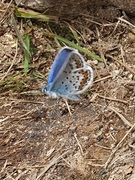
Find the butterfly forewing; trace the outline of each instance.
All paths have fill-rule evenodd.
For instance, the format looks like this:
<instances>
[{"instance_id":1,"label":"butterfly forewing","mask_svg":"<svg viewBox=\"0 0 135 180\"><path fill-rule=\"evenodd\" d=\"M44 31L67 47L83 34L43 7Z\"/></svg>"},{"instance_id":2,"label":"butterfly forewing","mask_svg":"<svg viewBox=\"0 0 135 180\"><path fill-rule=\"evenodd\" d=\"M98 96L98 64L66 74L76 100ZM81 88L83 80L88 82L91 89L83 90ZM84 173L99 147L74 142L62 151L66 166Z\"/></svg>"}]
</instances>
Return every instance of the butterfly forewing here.
<instances>
[{"instance_id":1,"label":"butterfly forewing","mask_svg":"<svg viewBox=\"0 0 135 180\"><path fill-rule=\"evenodd\" d=\"M61 75L67 64L70 57L72 53L73 49L66 47L64 49L63 47L56 57L50 71L48 79L48 84L53 83L57 82L56 81Z\"/></svg>"}]
</instances>

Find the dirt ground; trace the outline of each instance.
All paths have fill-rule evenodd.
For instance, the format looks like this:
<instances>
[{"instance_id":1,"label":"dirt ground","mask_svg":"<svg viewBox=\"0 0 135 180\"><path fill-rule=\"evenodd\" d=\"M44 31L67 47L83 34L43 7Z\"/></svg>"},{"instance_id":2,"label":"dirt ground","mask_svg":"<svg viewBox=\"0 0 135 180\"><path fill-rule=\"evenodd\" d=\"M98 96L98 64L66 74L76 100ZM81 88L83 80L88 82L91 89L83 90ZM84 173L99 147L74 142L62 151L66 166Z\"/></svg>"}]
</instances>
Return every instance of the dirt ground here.
<instances>
[{"instance_id":1,"label":"dirt ground","mask_svg":"<svg viewBox=\"0 0 135 180\"><path fill-rule=\"evenodd\" d=\"M91 16L82 16L69 22L62 21L58 23L47 23L36 20L24 19L16 19L17 26L23 38L26 33L30 35L31 52L29 72L26 76L23 71L24 61L24 52L15 30L15 25L12 21L12 11L7 11L7 4L1 6L0 15L0 20L1 24L0 29L0 180L98 180L102 179L107 180L135 180L135 25L128 19L125 20L122 16L112 22L104 20L102 21ZM49 70L58 51L64 44L59 42L53 38L48 36L50 31L77 43L71 35L71 29L77 30L79 39L79 45L102 57L103 62L99 62L83 54L88 64L90 64L94 70L94 81L92 87L82 94L80 102L68 101L73 116L69 115L67 107L62 99L58 100L53 99L41 93L41 88L46 84Z\"/></svg>"}]
</instances>

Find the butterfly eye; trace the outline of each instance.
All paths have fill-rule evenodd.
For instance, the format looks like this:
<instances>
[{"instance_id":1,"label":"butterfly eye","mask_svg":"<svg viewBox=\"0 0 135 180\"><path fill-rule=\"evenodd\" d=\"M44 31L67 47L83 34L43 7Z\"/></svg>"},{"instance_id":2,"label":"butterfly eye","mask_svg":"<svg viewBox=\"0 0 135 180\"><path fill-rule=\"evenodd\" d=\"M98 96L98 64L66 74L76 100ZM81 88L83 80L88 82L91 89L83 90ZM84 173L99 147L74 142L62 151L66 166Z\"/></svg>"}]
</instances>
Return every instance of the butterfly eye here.
<instances>
[{"instance_id":1,"label":"butterfly eye","mask_svg":"<svg viewBox=\"0 0 135 180\"><path fill-rule=\"evenodd\" d=\"M43 92L41 93L46 93L47 91L47 86L43 87L41 91Z\"/></svg>"}]
</instances>

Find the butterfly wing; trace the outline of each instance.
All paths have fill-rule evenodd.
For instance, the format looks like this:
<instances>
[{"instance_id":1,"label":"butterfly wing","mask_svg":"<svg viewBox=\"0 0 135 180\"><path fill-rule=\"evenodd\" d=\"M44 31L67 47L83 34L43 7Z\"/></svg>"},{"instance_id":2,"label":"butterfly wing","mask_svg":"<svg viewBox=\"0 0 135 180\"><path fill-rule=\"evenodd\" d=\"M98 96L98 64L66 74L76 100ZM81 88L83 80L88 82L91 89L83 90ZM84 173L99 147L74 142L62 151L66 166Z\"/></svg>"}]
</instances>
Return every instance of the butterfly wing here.
<instances>
[{"instance_id":1,"label":"butterfly wing","mask_svg":"<svg viewBox=\"0 0 135 180\"><path fill-rule=\"evenodd\" d=\"M61 75L66 66L71 55L73 50L74 50L74 49L67 47L65 47L61 49L55 59L50 71L48 78L48 84L50 87L51 89L51 87L57 80Z\"/></svg>"},{"instance_id":2,"label":"butterfly wing","mask_svg":"<svg viewBox=\"0 0 135 180\"><path fill-rule=\"evenodd\" d=\"M77 100L79 99L79 94L83 93L91 84L93 80L93 71L91 67L87 65L86 64L83 58L79 52L78 54L78 51L72 49L72 54L71 52L69 57L68 55L69 60L68 58L66 65L62 70L63 70L61 74L53 84L50 90L52 92L58 96L60 96L68 99Z\"/></svg>"}]
</instances>

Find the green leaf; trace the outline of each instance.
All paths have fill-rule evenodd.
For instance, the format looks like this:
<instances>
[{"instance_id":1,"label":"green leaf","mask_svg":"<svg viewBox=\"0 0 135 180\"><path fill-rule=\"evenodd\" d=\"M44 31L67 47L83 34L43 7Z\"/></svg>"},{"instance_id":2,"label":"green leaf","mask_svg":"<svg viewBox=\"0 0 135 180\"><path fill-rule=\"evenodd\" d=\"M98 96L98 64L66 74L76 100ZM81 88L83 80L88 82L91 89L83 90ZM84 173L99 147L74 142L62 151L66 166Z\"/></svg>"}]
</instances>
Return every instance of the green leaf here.
<instances>
[{"instance_id":1,"label":"green leaf","mask_svg":"<svg viewBox=\"0 0 135 180\"><path fill-rule=\"evenodd\" d=\"M34 10L29 10L28 8L28 10L21 8L16 8L15 10L15 14L17 17L24 18L33 19L37 19L43 21L49 22L56 21L58 20L56 16L51 16L42 14L38 12L32 11Z\"/></svg>"},{"instance_id":2,"label":"green leaf","mask_svg":"<svg viewBox=\"0 0 135 180\"><path fill-rule=\"evenodd\" d=\"M79 50L80 51L86 54L93 59L99 61L103 62L103 58L102 60L98 55L96 55L88 50L84 48L83 48L80 46L62 37L57 35L56 35L53 37L62 42L63 42L72 47Z\"/></svg>"},{"instance_id":3,"label":"green leaf","mask_svg":"<svg viewBox=\"0 0 135 180\"><path fill-rule=\"evenodd\" d=\"M24 73L27 74L29 69L30 58L30 54L25 50L24 57L25 60L24 65ZM25 41L27 49L30 51L30 39L29 35L26 35Z\"/></svg>"}]
</instances>

